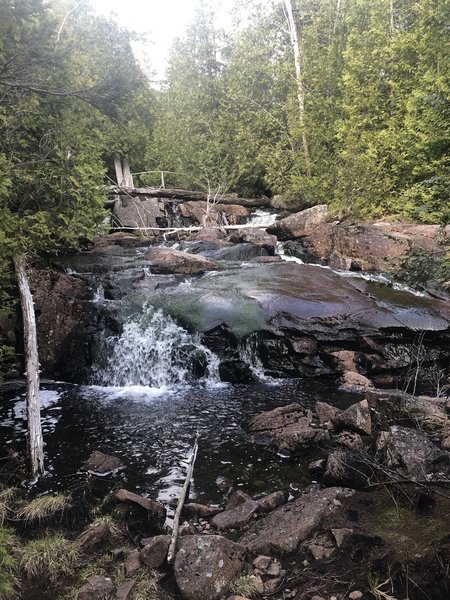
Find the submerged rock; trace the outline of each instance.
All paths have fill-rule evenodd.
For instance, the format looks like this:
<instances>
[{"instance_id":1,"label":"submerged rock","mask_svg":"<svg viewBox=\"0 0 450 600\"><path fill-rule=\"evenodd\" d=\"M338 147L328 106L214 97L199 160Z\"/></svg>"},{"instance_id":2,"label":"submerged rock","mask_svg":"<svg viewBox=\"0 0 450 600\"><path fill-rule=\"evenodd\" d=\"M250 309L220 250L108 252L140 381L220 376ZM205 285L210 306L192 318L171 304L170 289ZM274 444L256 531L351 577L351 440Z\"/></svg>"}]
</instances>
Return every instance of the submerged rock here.
<instances>
[{"instance_id":1,"label":"submerged rock","mask_svg":"<svg viewBox=\"0 0 450 600\"><path fill-rule=\"evenodd\" d=\"M99 451L95 451L91 453L88 459L84 464L84 468L88 471L104 475L105 474L124 468L125 466L121 460L117 457L103 453Z\"/></svg>"},{"instance_id":2,"label":"submerged rock","mask_svg":"<svg viewBox=\"0 0 450 600\"><path fill-rule=\"evenodd\" d=\"M244 564L245 548L223 537L216 535L197 535L184 537L180 541L174 565L174 571L176 582L184 600L217 600L226 594L233 579L239 575L242 570Z\"/></svg>"},{"instance_id":3,"label":"submerged rock","mask_svg":"<svg viewBox=\"0 0 450 600\"><path fill-rule=\"evenodd\" d=\"M217 263L205 257L191 254L179 251L172 248L162 248L158 247L150 250L145 257L149 260L149 265L152 273L161 274L168 274L175 273L196 275L204 273L206 271L219 269Z\"/></svg>"}]
</instances>

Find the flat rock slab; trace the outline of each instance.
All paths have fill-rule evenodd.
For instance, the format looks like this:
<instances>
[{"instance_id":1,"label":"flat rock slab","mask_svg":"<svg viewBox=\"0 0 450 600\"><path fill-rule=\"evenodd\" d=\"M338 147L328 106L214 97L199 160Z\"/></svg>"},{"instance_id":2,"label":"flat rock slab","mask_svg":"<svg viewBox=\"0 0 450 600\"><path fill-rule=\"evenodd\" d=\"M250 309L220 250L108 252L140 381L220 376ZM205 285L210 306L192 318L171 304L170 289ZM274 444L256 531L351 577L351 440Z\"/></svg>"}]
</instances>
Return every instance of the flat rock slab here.
<instances>
[{"instance_id":1,"label":"flat rock slab","mask_svg":"<svg viewBox=\"0 0 450 600\"><path fill-rule=\"evenodd\" d=\"M205 257L187 253L170 248L158 248L150 249L146 256L150 263L150 268L152 273L161 274L169 274L173 273L188 274L201 274L209 270L214 270L218 269L217 263Z\"/></svg>"},{"instance_id":2,"label":"flat rock slab","mask_svg":"<svg viewBox=\"0 0 450 600\"><path fill-rule=\"evenodd\" d=\"M215 528L221 530L226 530L240 528L249 523L253 516L259 508L259 503L253 500L249 500L231 509L227 510L216 515L211 521L211 525Z\"/></svg>"},{"instance_id":3,"label":"flat rock slab","mask_svg":"<svg viewBox=\"0 0 450 600\"><path fill-rule=\"evenodd\" d=\"M181 538L174 566L174 572L177 584L184 600L217 600L227 593L232 580L240 574L244 564L245 548L223 537L214 535L197 535Z\"/></svg>"},{"instance_id":4,"label":"flat rock slab","mask_svg":"<svg viewBox=\"0 0 450 600\"><path fill-rule=\"evenodd\" d=\"M239 543L246 547L251 553L269 555L274 554L283 555L295 552L300 544L305 540L315 531L321 527L326 518L328 521L342 509L339 499L354 494L353 490L337 487L327 488L328 489L314 491L304 495L293 502L274 510L266 517L257 522L240 538Z\"/></svg>"}]
</instances>

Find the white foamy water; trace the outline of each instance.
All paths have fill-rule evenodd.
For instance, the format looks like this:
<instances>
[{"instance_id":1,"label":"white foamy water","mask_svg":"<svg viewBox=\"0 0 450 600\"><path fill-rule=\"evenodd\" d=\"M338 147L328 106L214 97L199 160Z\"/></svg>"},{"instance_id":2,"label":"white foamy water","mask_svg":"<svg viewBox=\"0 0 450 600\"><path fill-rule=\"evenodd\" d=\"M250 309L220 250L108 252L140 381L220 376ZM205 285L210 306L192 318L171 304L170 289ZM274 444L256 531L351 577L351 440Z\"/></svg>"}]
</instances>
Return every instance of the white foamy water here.
<instances>
[{"instance_id":1,"label":"white foamy water","mask_svg":"<svg viewBox=\"0 0 450 600\"><path fill-rule=\"evenodd\" d=\"M251 215L248 223L254 225L261 225L261 227L267 227L271 225L276 221L277 215L261 209L256 209Z\"/></svg>"},{"instance_id":2,"label":"white foamy water","mask_svg":"<svg viewBox=\"0 0 450 600\"><path fill-rule=\"evenodd\" d=\"M204 371L201 381L213 385L219 382L219 358L202 344L198 335L190 333L177 324L171 317L146 304L142 313L124 323L122 334L107 337L102 340L103 351L106 355L106 364L96 369L92 383L110 388L111 393L119 398L122 388L127 388L125 393L129 395L130 389L144 396L157 394L159 389L164 394L170 389L193 381L193 371Z\"/></svg>"}]
</instances>

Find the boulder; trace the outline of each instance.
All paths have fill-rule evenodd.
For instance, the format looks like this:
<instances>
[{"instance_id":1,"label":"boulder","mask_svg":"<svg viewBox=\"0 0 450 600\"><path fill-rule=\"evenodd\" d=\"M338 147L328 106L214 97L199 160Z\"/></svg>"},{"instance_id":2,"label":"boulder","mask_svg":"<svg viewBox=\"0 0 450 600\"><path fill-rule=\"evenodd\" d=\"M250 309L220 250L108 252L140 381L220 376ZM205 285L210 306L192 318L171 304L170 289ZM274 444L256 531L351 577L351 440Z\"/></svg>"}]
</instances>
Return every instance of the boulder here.
<instances>
[{"instance_id":1,"label":"boulder","mask_svg":"<svg viewBox=\"0 0 450 600\"><path fill-rule=\"evenodd\" d=\"M250 522L250 521L259 508L259 503L253 500L248 500L232 509L226 510L213 517L210 524L215 528L221 530L237 529L243 527Z\"/></svg>"},{"instance_id":2,"label":"boulder","mask_svg":"<svg viewBox=\"0 0 450 600\"><path fill-rule=\"evenodd\" d=\"M277 242L277 237L266 232L262 229L252 228L244 228L232 232L229 236L230 241L234 243L247 243L249 242L257 245L262 246L268 250L273 250Z\"/></svg>"},{"instance_id":3,"label":"boulder","mask_svg":"<svg viewBox=\"0 0 450 600\"><path fill-rule=\"evenodd\" d=\"M275 223L266 229L268 233L276 235L278 239L285 240L298 238L310 235L314 227L326 222L328 218L328 210L326 205L318 205L289 216Z\"/></svg>"},{"instance_id":4,"label":"boulder","mask_svg":"<svg viewBox=\"0 0 450 600\"><path fill-rule=\"evenodd\" d=\"M216 515L222 511L222 509L218 507L207 506L202 504L194 503L188 503L183 505L182 515L188 518L195 518L193 517L202 518L208 518L212 517Z\"/></svg>"},{"instance_id":5,"label":"boulder","mask_svg":"<svg viewBox=\"0 0 450 600\"><path fill-rule=\"evenodd\" d=\"M224 204L218 203L210 206L209 211L206 201L187 201L178 205L179 214L187 221L185 225L232 225L245 224L250 216L251 212L250 208L235 204Z\"/></svg>"},{"instance_id":6,"label":"boulder","mask_svg":"<svg viewBox=\"0 0 450 600\"><path fill-rule=\"evenodd\" d=\"M132 594L137 582L137 578L129 581L126 581L120 585L117 589L116 596L116 600L129 600L132 598Z\"/></svg>"},{"instance_id":7,"label":"boulder","mask_svg":"<svg viewBox=\"0 0 450 600\"><path fill-rule=\"evenodd\" d=\"M332 422L336 419L341 412L339 409L327 403L318 401L315 405L315 411L321 425L324 425L325 423Z\"/></svg>"},{"instance_id":8,"label":"boulder","mask_svg":"<svg viewBox=\"0 0 450 600\"><path fill-rule=\"evenodd\" d=\"M357 432L343 430L336 435L336 439L337 443L351 450L355 451L362 450L364 444L361 436Z\"/></svg>"},{"instance_id":9,"label":"boulder","mask_svg":"<svg viewBox=\"0 0 450 600\"><path fill-rule=\"evenodd\" d=\"M331 485L340 485L352 488L361 488L369 483L370 474L373 474L371 468L356 454L342 449L333 451L329 454L324 475L324 480Z\"/></svg>"},{"instance_id":10,"label":"boulder","mask_svg":"<svg viewBox=\"0 0 450 600\"><path fill-rule=\"evenodd\" d=\"M401 477L405 477L414 481L426 481L430 479L449 478L450 472L450 453L435 446L422 431L395 425L390 427L388 431L381 432L377 441L377 449L384 458L385 465L390 469L397 471Z\"/></svg>"},{"instance_id":11,"label":"boulder","mask_svg":"<svg viewBox=\"0 0 450 600\"><path fill-rule=\"evenodd\" d=\"M166 511L165 507L161 504L153 500L136 494L129 491L125 489L120 489L115 495L116 500L120 502L125 502L133 504L138 506L144 509L150 513L155 519L160 520L164 520L166 515Z\"/></svg>"},{"instance_id":12,"label":"boulder","mask_svg":"<svg viewBox=\"0 0 450 600\"><path fill-rule=\"evenodd\" d=\"M116 591L116 587L111 578L95 575L93 575L87 579L86 583L78 590L77 596L77 600L107 600L115 598Z\"/></svg>"},{"instance_id":13,"label":"boulder","mask_svg":"<svg viewBox=\"0 0 450 600\"><path fill-rule=\"evenodd\" d=\"M372 433L372 424L370 410L368 401L365 399L353 405L341 412L332 420L335 426L349 429L361 433L369 435Z\"/></svg>"},{"instance_id":14,"label":"boulder","mask_svg":"<svg viewBox=\"0 0 450 600\"><path fill-rule=\"evenodd\" d=\"M225 510L231 510L244 503L253 500L252 497L241 490L237 490L231 494L226 505Z\"/></svg>"},{"instance_id":15,"label":"boulder","mask_svg":"<svg viewBox=\"0 0 450 600\"><path fill-rule=\"evenodd\" d=\"M241 572L244 564L245 550L243 546L218 535L198 535L181 538L174 565L174 571L176 582L184 600L217 600L228 592L230 584Z\"/></svg>"},{"instance_id":16,"label":"boulder","mask_svg":"<svg viewBox=\"0 0 450 600\"><path fill-rule=\"evenodd\" d=\"M162 566L166 559L168 550L170 543L170 535L159 535L152 538L147 538L139 554L140 561L149 568L156 569Z\"/></svg>"},{"instance_id":17,"label":"boulder","mask_svg":"<svg viewBox=\"0 0 450 600\"><path fill-rule=\"evenodd\" d=\"M267 516L252 525L250 529L238 541L247 548L251 553L269 555L273 553L284 555L295 552L301 543L316 531L323 528L325 523L331 527L341 508L340 500L353 494L353 490L337 487L320 490L315 490L302 495L297 499L273 511Z\"/></svg>"},{"instance_id":18,"label":"boulder","mask_svg":"<svg viewBox=\"0 0 450 600\"><path fill-rule=\"evenodd\" d=\"M110 533L110 528L107 522L100 522L89 525L74 541L73 545L77 550L83 553L89 553L104 545Z\"/></svg>"},{"instance_id":19,"label":"boulder","mask_svg":"<svg viewBox=\"0 0 450 600\"><path fill-rule=\"evenodd\" d=\"M126 468L122 461L118 458L114 456L103 453L99 451L93 451L84 465L84 469L90 472L97 473L103 475L110 473L119 469Z\"/></svg>"},{"instance_id":20,"label":"boulder","mask_svg":"<svg viewBox=\"0 0 450 600\"><path fill-rule=\"evenodd\" d=\"M250 430L268 436L277 449L282 452L292 453L306 446L316 443L321 443L330 439L329 431L316 425L312 411L305 409L294 403L290 405L269 411L255 417L250 423Z\"/></svg>"},{"instance_id":21,"label":"boulder","mask_svg":"<svg viewBox=\"0 0 450 600\"><path fill-rule=\"evenodd\" d=\"M115 227L134 227L138 228L149 227L168 227L170 224L168 215L166 211L165 203L160 199L153 197L144 196L140 197L130 197L123 195L119 195L116 200L113 207L112 222ZM158 235L150 230L145 233L152 235Z\"/></svg>"},{"instance_id":22,"label":"boulder","mask_svg":"<svg viewBox=\"0 0 450 600\"><path fill-rule=\"evenodd\" d=\"M254 376L249 364L239 359L225 359L220 362L219 367L219 373L221 381L232 383L248 383L254 381Z\"/></svg>"},{"instance_id":23,"label":"boulder","mask_svg":"<svg viewBox=\"0 0 450 600\"><path fill-rule=\"evenodd\" d=\"M281 506L287 502L289 496L288 492L284 491L276 491L257 500L258 506L258 512L262 512L264 513L269 512Z\"/></svg>"},{"instance_id":24,"label":"boulder","mask_svg":"<svg viewBox=\"0 0 450 600\"><path fill-rule=\"evenodd\" d=\"M174 274L174 273L195 275L204 273L206 271L218 269L217 263L205 257L187 253L171 248L166 248L158 247L150 250L146 256L150 263L150 268L152 273L161 274Z\"/></svg>"},{"instance_id":25,"label":"boulder","mask_svg":"<svg viewBox=\"0 0 450 600\"><path fill-rule=\"evenodd\" d=\"M370 388L374 387L372 381L363 375L359 373L352 371L346 371L342 377L342 383L348 388Z\"/></svg>"}]
</instances>

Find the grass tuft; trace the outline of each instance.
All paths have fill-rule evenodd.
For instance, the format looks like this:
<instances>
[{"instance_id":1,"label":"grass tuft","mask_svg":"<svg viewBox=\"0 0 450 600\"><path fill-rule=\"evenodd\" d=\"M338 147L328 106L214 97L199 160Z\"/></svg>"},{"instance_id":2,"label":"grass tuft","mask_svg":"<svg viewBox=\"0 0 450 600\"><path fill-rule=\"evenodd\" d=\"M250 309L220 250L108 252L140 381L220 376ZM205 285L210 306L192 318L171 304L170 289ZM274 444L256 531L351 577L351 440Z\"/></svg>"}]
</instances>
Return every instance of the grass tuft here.
<instances>
[{"instance_id":1,"label":"grass tuft","mask_svg":"<svg viewBox=\"0 0 450 600\"><path fill-rule=\"evenodd\" d=\"M18 512L18 517L28 523L40 522L62 512L70 506L70 497L62 494L52 496L41 496L36 498L21 508Z\"/></svg>"},{"instance_id":2,"label":"grass tuft","mask_svg":"<svg viewBox=\"0 0 450 600\"><path fill-rule=\"evenodd\" d=\"M17 568L17 560L15 557L15 551L17 546L17 542L13 532L7 528L0 527L0 600L8 600L17 597L16 591L18 583L18 580L16 576Z\"/></svg>"},{"instance_id":3,"label":"grass tuft","mask_svg":"<svg viewBox=\"0 0 450 600\"><path fill-rule=\"evenodd\" d=\"M54 583L64 576L69 575L73 572L78 558L78 551L61 535L57 534L29 542L24 548L20 563L20 567L25 576L29 579L44 579Z\"/></svg>"},{"instance_id":4,"label":"grass tuft","mask_svg":"<svg viewBox=\"0 0 450 600\"><path fill-rule=\"evenodd\" d=\"M0 492L0 526L4 526L3 525L8 516L8 513L13 513L12 509L10 505L12 500L15 498L17 491L15 488L3 488Z\"/></svg>"},{"instance_id":5,"label":"grass tuft","mask_svg":"<svg viewBox=\"0 0 450 600\"><path fill-rule=\"evenodd\" d=\"M256 587L255 583L251 576L244 576L233 580L230 586L230 590L236 595L250 598L254 597L258 595L258 591Z\"/></svg>"}]
</instances>

